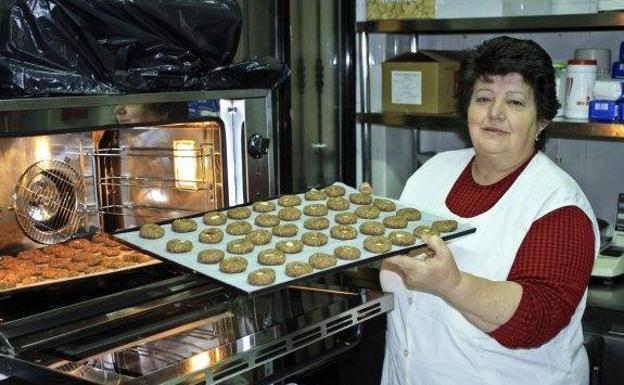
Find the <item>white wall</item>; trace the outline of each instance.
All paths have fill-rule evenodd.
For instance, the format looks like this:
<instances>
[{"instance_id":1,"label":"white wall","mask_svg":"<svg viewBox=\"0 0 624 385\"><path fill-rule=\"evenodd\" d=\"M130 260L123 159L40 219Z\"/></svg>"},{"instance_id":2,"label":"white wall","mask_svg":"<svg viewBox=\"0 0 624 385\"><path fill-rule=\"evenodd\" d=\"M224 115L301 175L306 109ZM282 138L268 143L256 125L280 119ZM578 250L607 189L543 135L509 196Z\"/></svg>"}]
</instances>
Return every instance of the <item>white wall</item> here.
<instances>
[{"instance_id":1,"label":"white wall","mask_svg":"<svg viewBox=\"0 0 624 385\"><path fill-rule=\"evenodd\" d=\"M624 192L624 141L547 138L545 152L576 180L586 193L598 217L607 220L612 228L618 193ZM419 135L416 130L392 127L372 126L372 155L373 159L372 182L376 193L398 198L406 180L418 165L417 152L442 151L466 146L458 133L429 130L421 130ZM612 61L617 60L620 44L624 39L624 31L601 31L591 32L510 33L506 35L526 39L533 39L549 52L554 61L565 61L573 56L575 48L611 48ZM393 35L371 34L370 39L370 61L375 64L371 67L371 103L373 112L380 112L380 63L394 54L410 50L410 35ZM453 35L424 35L418 37L418 49L432 49L459 50L471 48L482 41L501 34L457 34ZM357 179L361 180L361 172Z\"/></svg>"}]
</instances>

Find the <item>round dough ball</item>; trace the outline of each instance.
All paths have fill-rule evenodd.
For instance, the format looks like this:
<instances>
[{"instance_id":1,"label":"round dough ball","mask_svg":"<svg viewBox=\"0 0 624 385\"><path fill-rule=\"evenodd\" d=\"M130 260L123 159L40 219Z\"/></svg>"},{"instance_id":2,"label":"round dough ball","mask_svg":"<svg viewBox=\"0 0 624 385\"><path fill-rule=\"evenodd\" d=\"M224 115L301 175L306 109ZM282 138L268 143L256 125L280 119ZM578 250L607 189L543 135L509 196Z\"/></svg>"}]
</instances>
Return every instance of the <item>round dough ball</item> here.
<instances>
[{"instance_id":1,"label":"round dough ball","mask_svg":"<svg viewBox=\"0 0 624 385\"><path fill-rule=\"evenodd\" d=\"M331 228L330 232L331 238L342 240L347 240L354 239L358 236L358 231L354 227L346 225L336 225Z\"/></svg>"},{"instance_id":2,"label":"round dough ball","mask_svg":"<svg viewBox=\"0 0 624 385\"><path fill-rule=\"evenodd\" d=\"M271 266L276 265L280 265L285 263L286 257L282 251L274 249L267 249L262 251L258 254L257 259L258 263L262 265L269 265Z\"/></svg>"},{"instance_id":3,"label":"round dough ball","mask_svg":"<svg viewBox=\"0 0 624 385\"><path fill-rule=\"evenodd\" d=\"M279 217L277 215L267 214L261 214L255 217L255 223L257 226L264 227L272 227L278 225L279 225L280 221Z\"/></svg>"},{"instance_id":4,"label":"round dough ball","mask_svg":"<svg viewBox=\"0 0 624 385\"><path fill-rule=\"evenodd\" d=\"M206 249L208 250L203 250L198 253L197 260L199 263L206 264L215 264L221 262L225 256L225 254L222 250L218 249Z\"/></svg>"},{"instance_id":5,"label":"round dough ball","mask_svg":"<svg viewBox=\"0 0 624 385\"><path fill-rule=\"evenodd\" d=\"M265 245L271 242L272 238L272 234L269 230L263 229L257 229L259 230L254 230L245 236L245 239L251 242L256 245Z\"/></svg>"},{"instance_id":6,"label":"round dough ball","mask_svg":"<svg viewBox=\"0 0 624 385\"><path fill-rule=\"evenodd\" d=\"M295 195L283 195L285 196L281 196L278 200L278 204L284 207L290 207L300 205L302 201L300 197Z\"/></svg>"},{"instance_id":7,"label":"round dough ball","mask_svg":"<svg viewBox=\"0 0 624 385\"><path fill-rule=\"evenodd\" d=\"M439 235L438 231L428 226L416 226L418 227L414 228L413 233L416 237L421 238L422 235L427 234L435 235Z\"/></svg>"},{"instance_id":8,"label":"round dough ball","mask_svg":"<svg viewBox=\"0 0 624 385\"><path fill-rule=\"evenodd\" d=\"M305 199L309 201L318 201L327 199L327 196L325 192L314 189L307 191L304 195Z\"/></svg>"},{"instance_id":9,"label":"round dough ball","mask_svg":"<svg viewBox=\"0 0 624 385\"><path fill-rule=\"evenodd\" d=\"M326 202L328 208L335 211L341 211L348 210L350 206L350 202L346 199L342 197L330 197L332 198L328 198L327 203Z\"/></svg>"},{"instance_id":10,"label":"round dough ball","mask_svg":"<svg viewBox=\"0 0 624 385\"><path fill-rule=\"evenodd\" d=\"M323 216L327 215L328 211L328 209L326 205L320 204L310 204L303 207L303 213L308 216L320 217Z\"/></svg>"},{"instance_id":11,"label":"round dough ball","mask_svg":"<svg viewBox=\"0 0 624 385\"><path fill-rule=\"evenodd\" d=\"M361 193L351 193L349 196L349 200L353 203L359 205L368 205L372 203L372 196L369 194L359 192Z\"/></svg>"},{"instance_id":12,"label":"round dough ball","mask_svg":"<svg viewBox=\"0 0 624 385\"><path fill-rule=\"evenodd\" d=\"M223 240L224 234L222 230L217 228L207 228L209 229L202 230L199 235L199 241L202 243L211 244L215 244L219 243Z\"/></svg>"},{"instance_id":13,"label":"round dough ball","mask_svg":"<svg viewBox=\"0 0 624 385\"><path fill-rule=\"evenodd\" d=\"M141 226L139 234L140 237L146 239L158 239L163 237L165 233L165 229L157 224L152 223L148 223Z\"/></svg>"},{"instance_id":14,"label":"round dough ball","mask_svg":"<svg viewBox=\"0 0 624 385\"><path fill-rule=\"evenodd\" d=\"M334 249L334 255L338 258L346 260L354 260L360 258L361 254L360 250L358 248L350 246L339 246Z\"/></svg>"},{"instance_id":15,"label":"round dough ball","mask_svg":"<svg viewBox=\"0 0 624 385\"><path fill-rule=\"evenodd\" d=\"M278 225L273 227L272 229L272 233L277 236L282 237L291 237L296 235L298 231L298 227L294 224L286 224L282 225Z\"/></svg>"},{"instance_id":16,"label":"round dough ball","mask_svg":"<svg viewBox=\"0 0 624 385\"><path fill-rule=\"evenodd\" d=\"M440 221L435 221L431 223L431 228L441 233L444 232L451 232L456 230L458 225L457 221L453 220L438 220Z\"/></svg>"},{"instance_id":17,"label":"round dough ball","mask_svg":"<svg viewBox=\"0 0 624 385\"><path fill-rule=\"evenodd\" d=\"M227 251L233 254L245 254L249 253L254 250L254 245L252 242L245 239L237 239L231 241L227 243L226 247Z\"/></svg>"},{"instance_id":18,"label":"round dough ball","mask_svg":"<svg viewBox=\"0 0 624 385\"><path fill-rule=\"evenodd\" d=\"M368 235L382 235L385 233L385 229L384 225L380 222L376 221L366 221L361 224L359 228L360 233Z\"/></svg>"},{"instance_id":19,"label":"round dough ball","mask_svg":"<svg viewBox=\"0 0 624 385\"><path fill-rule=\"evenodd\" d=\"M309 218L304 221L304 226L306 229L313 230L323 230L328 228L330 224L330 221L326 218L322 217L320 218Z\"/></svg>"},{"instance_id":20,"label":"round dough ball","mask_svg":"<svg viewBox=\"0 0 624 385\"><path fill-rule=\"evenodd\" d=\"M421 212L418 210L414 208L404 208L397 210L397 215L401 216L408 220L409 221L416 221L420 220L421 216Z\"/></svg>"},{"instance_id":21,"label":"round dough ball","mask_svg":"<svg viewBox=\"0 0 624 385\"><path fill-rule=\"evenodd\" d=\"M290 254L294 254L298 253L302 251L304 245L302 241L298 240L284 240L286 241L281 241L276 244L276 249L283 252L283 253Z\"/></svg>"},{"instance_id":22,"label":"round dough ball","mask_svg":"<svg viewBox=\"0 0 624 385\"><path fill-rule=\"evenodd\" d=\"M282 209L281 209L278 214L279 219L287 221L293 221L297 220L301 217L302 213L298 208L294 207L286 207Z\"/></svg>"},{"instance_id":23,"label":"round dough ball","mask_svg":"<svg viewBox=\"0 0 624 385\"><path fill-rule=\"evenodd\" d=\"M231 219L240 220L247 219L251 215L251 211L246 207L236 207L238 208L233 208L227 211L227 217Z\"/></svg>"},{"instance_id":24,"label":"round dough ball","mask_svg":"<svg viewBox=\"0 0 624 385\"><path fill-rule=\"evenodd\" d=\"M270 212L275 210L275 205L273 202L265 201L261 201L253 203L253 210L260 213L265 213Z\"/></svg>"},{"instance_id":25,"label":"round dough ball","mask_svg":"<svg viewBox=\"0 0 624 385\"><path fill-rule=\"evenodd\" d=\"M345 195L345 191L344 187L337 185L331 185L323 189L323 190L326 194L329 197L339 197Z\"/></svg>"},{"instance_id":26,"label":"round dough ball","mask_svg":"<svg viewBox=\"0 0 624 385\"><path fill-rule=\"evenodd\" d=\"M371 252L379 254L385 253L389 252L392 248L392 243L386 238L382 236L368 236L364 241L364 245L365 249Z\"/></svg>"},{"instance_id":27,"label":"round dough ball","mask_svg":"<svg viewBox=\"0 0 624 385\"><path fill-rule=\"evenodd\" d=\"M269 285L275 282L276 276L275 271L270 268L261 268L249 273L247 280L247 284L248 283L255 286L264 286Z\"/></svg>"},{"instance_id":28,"label":"round dough ball","mask_svg":"<svg viewBox=\"0 0 624 385\"><path fill-rule=\"evenodd\" d=\"M416 237L412 233L405 231L393 231L388 234L388 238L394 245L401 246L409 246L414 245L416 241Z\"/></svg>"},{"instance_id":29,"label":"round dough ball","mask_svg":"<svg viewBox=\"0 0 624 385\"><path fill-rule=\"evenodd\" d=\"M305 232L302 236L302 241L305 245L317 247L325 245L328 241L327 235L321 232L315 231Z\"/></svg>"},{"instance_id":30,"label":"round dough ball","mask_svg":"<svg viewBox=\"0 0 624 385\"><path fill-rule=\"evenodd\" d=\"M340 213L335 215L334 220L336 223L344 225L349 225L357 223L358 219L358 217L355 213L351 212L343 212L345 213Z\"/></svg>"},{"instance_id":31,"label":"round dough ball","mask_svg":"<svg viewBox=\"0 0 624 385\"><path fill-rule=\"evenodd\" d=\"M286 275L293 278L302 276L313 272L313 268L307 263L295 261L287 264L285 268Z\"/></svg>"},{"instance_id":32,"label":"round dough ball","mask_svg":"<svg viewBox=\"0 0 624 385\"><path fill-rule=\"evenodd\" d=\"M170 240L166 243L166 249L168 252L175 253L183 253L188 252L192 250L193 246L192 242L188 240L174 239Z\"/></svg>"},{"instance_id":33,"label":"round dough ball","mask_svg":"<svg viewBox=\"0 0 624 385\"><path fill-rule=\"evenodd\" d=\"M407 227L407 219L402 216L396 215L390 215L392 216L388 216L383 219L383 224L386 228L397 229L402 229Z\"/></svg>"},{"instance_id":34,"label":"round dough ball","mask_svg":"<svg viewBox=\"0 0 624 385\"><path fill-rule=\"evenodd\" d=\"M172 222L172 230L176 232L181 233L191 232L197 230L197 224L194 220L186 218L181 218L183 219L177 219Z\"/></svg>"},{"instance_id":35,"label":"round dough ball","mask_svg":"<svg viewBox=\"0 0 624 385\"><path fill-rule=\"evenodd\" d=\"M365 219L373 219L378 218L380 214L380 210L376 206L370 205L367 205L359 207L355 210L355 214L360 218Z\"/></svg>"},{"instance_id":36,"label":"round dough ball","mask_svg":"<svg viewBox=\"0 0 624 385\"><path fill-rule=\"evenodd\" d=\"M252 225L245 221L236 221L227 225L226 230L227 233L233 235L243 235L247 234L252 231Z\"/></svg>"},{"instance_id":37,"label":"round dough ball","mask_svg":"<svg viewBox=\"0 0 624 385\"><path fill-rule=\"evenodd\" d=\"M382 211L392 211L396 210L396 206L395 203L387 199L377 198L373 200L373 205L380 209Z\"/></svg>"},{"instance_id":38,"label":"round dough ball","mask_svg":"<svg viewBox=\"0 0 624 385\"><path fill-rule=\"evenodd\" d=\"M232 256L234 257L229 257L222 260L219 264L219 271L226 273L238 273L243 272L246 268L248 263L246 259L242 257L238 256Z\"/></svg>"},{"instance_id":39,"label":"round dough ball","mask_svg":"<svg viewBox=\"0 0 624 385\"><path fill-rule=\"evenodd\" d=\"M219 226L225 224L227 220L227 217L225 213L216 211L212 211L207 213L202 216L204 224L212 226Z\"/></svg>"},{"instance_id":40,"label":"round dough ball","mask_svg":"<svg viewBox=\"0 0 624 385\"><path fill-rule=\"evenodd\" d=\"M315 268L320 270L335 266L337 264L337 260L335 256L326 253L318 252L319 253L314 253L309 257L308 262L311 266Z\"/></svg>"}]
</instances>

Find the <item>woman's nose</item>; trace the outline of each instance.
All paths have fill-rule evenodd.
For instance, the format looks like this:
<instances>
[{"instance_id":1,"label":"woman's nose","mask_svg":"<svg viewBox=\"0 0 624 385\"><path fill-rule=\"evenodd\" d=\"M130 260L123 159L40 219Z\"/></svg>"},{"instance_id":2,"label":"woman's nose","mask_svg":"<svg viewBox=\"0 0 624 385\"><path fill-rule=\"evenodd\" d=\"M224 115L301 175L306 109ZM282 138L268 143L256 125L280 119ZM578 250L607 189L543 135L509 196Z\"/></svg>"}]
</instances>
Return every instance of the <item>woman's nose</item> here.
<instances>
[{"instance_id":1,"label":"woman's nose","mask_svg":"<svg viewBox=\"0 0 624 385\"><path fill-rule=\"evenodd\" d=\"M490 106L488 113L489 117L492 119L505 119L505 116L504 101L495 100Z\"/></svg>"}]
</instances>

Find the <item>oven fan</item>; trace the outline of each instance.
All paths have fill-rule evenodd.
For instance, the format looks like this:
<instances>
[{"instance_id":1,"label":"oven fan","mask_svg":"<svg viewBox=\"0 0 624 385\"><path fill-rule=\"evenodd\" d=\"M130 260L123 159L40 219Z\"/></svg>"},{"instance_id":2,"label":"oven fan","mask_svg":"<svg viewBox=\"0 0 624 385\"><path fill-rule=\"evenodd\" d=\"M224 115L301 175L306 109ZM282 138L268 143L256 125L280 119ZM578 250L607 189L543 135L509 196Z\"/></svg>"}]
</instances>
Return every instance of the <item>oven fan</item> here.
<instances>
[{"instance_id":1,"label":"oven fan","mask_svg":"<svg viewBox=\"0 0 624 385\"><path fill-rule=\"evenodd\" d=\"M62 242L70 238L79 228L84 207L84 189L79 173L66 162L58 160L42 160L32 165L22 174L14 191L14 207L18 222L26 234L32 239L40 243L51 244Z\"/></svg>"}]
</instances>

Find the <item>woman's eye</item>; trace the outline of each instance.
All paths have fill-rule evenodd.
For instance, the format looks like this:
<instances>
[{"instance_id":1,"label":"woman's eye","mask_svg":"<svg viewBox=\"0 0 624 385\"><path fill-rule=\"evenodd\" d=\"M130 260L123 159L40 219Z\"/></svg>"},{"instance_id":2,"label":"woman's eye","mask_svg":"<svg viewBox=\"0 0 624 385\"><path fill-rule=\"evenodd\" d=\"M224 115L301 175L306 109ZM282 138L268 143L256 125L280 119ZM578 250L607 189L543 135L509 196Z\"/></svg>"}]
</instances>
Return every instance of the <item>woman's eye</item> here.
<instances>
[{"instance_id":1,"label":"woman's eye","mask_svg":"<svg viewBox=\"0 0 624 385\"><path fill-rule=\"evenodd\" d=\"M518 107L524 106L524 102L517 100L509 100L508 103L514 106L520 106Z\"/></svg>"},{"instance_id":2,"label":"woman's eye","mask_svg":"<svg viewBox=\"0 0 624 385\"><path fill-rule=\"evenodd\" d=\"M476 102L477 102L481 103L490 101L490 98L482 96L476 98Z\"/></svg>"}]
</instances>

